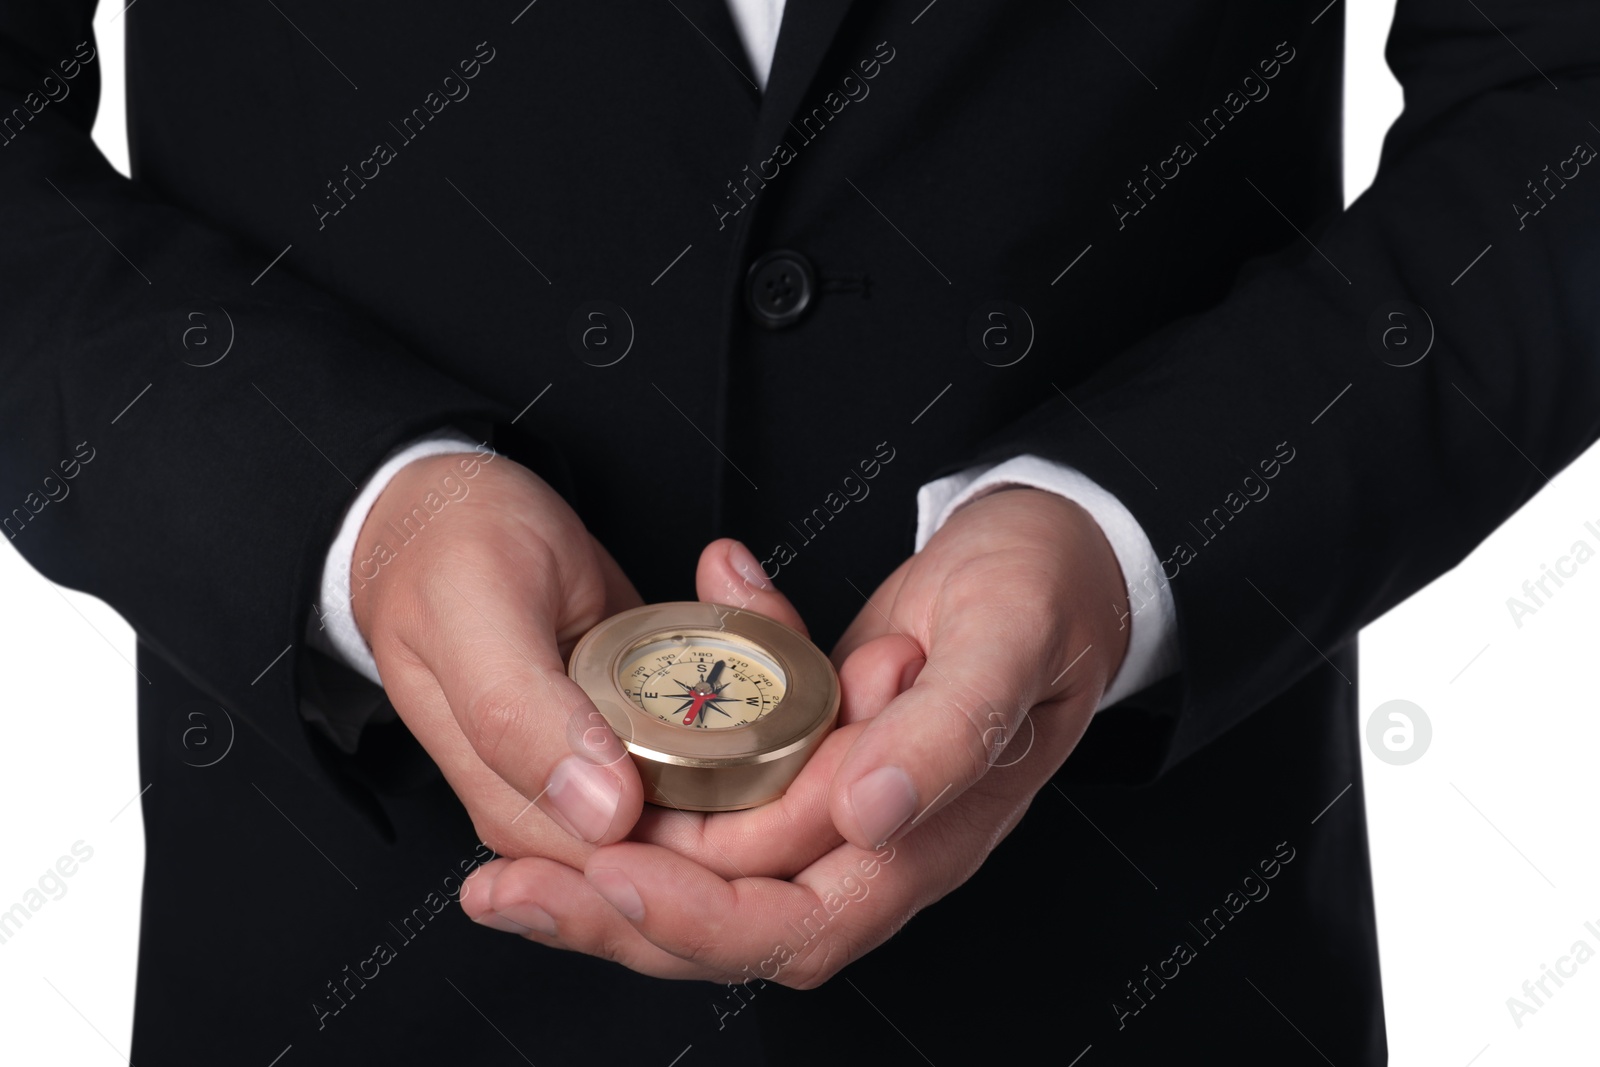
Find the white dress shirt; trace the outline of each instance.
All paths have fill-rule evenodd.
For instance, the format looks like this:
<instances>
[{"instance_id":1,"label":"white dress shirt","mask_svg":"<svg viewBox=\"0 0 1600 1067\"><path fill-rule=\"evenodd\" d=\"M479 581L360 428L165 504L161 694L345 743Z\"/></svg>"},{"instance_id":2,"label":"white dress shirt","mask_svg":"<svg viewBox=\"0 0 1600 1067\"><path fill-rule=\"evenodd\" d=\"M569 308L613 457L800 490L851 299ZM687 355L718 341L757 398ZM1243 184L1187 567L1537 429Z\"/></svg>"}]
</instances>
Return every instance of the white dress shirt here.
<instances>
[{"instance_id":1,"label":"white dress shirt","mask_svg":"<svg viewBox=\"0 0 1600 1067\"><path fill-rule=\"evenodd\" d=\"M1023 485L1060 494L1078 503L1093 517L1108 539L1130 590L1129 641L1123 664L1099 703L1104 709L1164 678L1177 668L1175 608L1154 548L1136 519L1116 498L1077 470L1026 454L993 466L975 468L922 485L917 497L918 518L915 546L918 552L955 509L981 495L1009 485ZM443 430L402 447L385 460L363 486L342 521L325 560L315 618L310 621L310 642L381 685L372 652L354 622L350 607L352 561L360 530L381 492L406 464L428 456L476 451L478 445L459 431ZM750 59L753 74L763 91L766 86L784 8L784 0L728 0L733 21Z\"/></svg>"}]
</instances>

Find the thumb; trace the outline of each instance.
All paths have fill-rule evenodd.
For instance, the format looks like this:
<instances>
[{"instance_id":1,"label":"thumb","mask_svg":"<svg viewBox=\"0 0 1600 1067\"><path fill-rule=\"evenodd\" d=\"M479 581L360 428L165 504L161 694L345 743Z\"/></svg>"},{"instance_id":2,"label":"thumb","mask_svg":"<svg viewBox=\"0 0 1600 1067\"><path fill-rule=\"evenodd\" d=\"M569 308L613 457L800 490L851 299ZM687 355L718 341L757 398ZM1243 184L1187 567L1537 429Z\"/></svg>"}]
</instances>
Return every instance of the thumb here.
<instances>
[{"instance_id":1,"label":"thumb","mask_svg":"<svg viewBox=\"0 0 1600 1067\"><path fill-rule=\"evenodd\" d=\"M712 542L703 551L697 567L696 578L697 597L702 602L720 604L765 616L810 636L798 611L784 595L777 590L749 549L738 540L723 538Z\"/></svg>"},{"instance_id":2,"label":"thumb","mask_svg":"<svg viewBox=\"0 0 1600 1067\"><path fill-rule=\"evenodd\" d=\"M1042 682L1056 672L1060 654L1037 633L1008 632L1007 620L993 612L963 611L929 637L926 662L910 687L889 699L883 710L870 719L836 772L830 808L840 834L858 847L874 848L917 825L926 815L947 805L980 780L997 762L1005 745L1021 731L1031 746L1027 712L1063 687ZM1063 730L1052 730L1047 752L1065 741L1062 758L1085 726L1093 702L1076 701L1078 714L1063 716ZM906 669L916 662L899 653ZM880 665L880 697L885 686Z\"/></svg>"}]
</instances>

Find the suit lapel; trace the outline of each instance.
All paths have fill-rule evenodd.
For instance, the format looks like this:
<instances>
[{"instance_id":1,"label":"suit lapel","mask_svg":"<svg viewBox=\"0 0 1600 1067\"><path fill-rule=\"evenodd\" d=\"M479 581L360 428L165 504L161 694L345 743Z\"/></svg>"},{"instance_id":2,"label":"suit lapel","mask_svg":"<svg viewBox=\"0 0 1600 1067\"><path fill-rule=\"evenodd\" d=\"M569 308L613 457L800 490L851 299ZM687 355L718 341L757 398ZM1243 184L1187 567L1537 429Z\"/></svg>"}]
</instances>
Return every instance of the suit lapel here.
<instances>
[{"instance_id":1,"label":"suit lapel","mask_svg":"<svg viewBox=\"0 0 1600 1067\"><path fill-rule=\"evenodd\" d=\"M760 101L760 93L743 44L733 23L727 0L669 0L694 30L693 36L703 45L712 62L718 65L745 96L753 110Z\"/></svg>"},{"instance_id":2,"label":"suit lapel","mask_svg":"<svg viewBox=\"0 0 1600 1067\"><path fill-rule=\"evenodd\" d=\"M766 92L763 96L757 124L756 148L770 148L782 139L790 121L801 106L849 8L851 0L788 0L785 6ZM715 0L724 5L726 0Z\"/></svg>"}]
</instances>

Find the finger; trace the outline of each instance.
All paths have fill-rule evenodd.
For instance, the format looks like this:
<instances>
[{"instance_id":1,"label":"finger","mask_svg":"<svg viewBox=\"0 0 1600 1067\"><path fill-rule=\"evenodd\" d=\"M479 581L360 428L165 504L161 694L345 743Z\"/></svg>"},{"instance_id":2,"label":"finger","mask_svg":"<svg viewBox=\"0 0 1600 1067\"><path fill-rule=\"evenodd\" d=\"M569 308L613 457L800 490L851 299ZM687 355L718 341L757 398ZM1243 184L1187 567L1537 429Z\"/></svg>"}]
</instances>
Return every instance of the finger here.
<instances>
[{"instance_id":1,"label":"finger","mask_svg":"<svg viewBox=\"0 0 1600 1067\"><path fill-rule=\"evenodd\" d=\"M491 901L494 885L499 877L515 860L501 857L475 868L464 881L457 902L470 920L499 931L524 935L539 932L535 927L547 928L553 933L553 920L539 908L539 913L549 922L541 922L531 909L538 906L529 905L524 916L527 922L519 922L509 916L503 916L494 910Z\"/></svg>"},{"instance_id":2,"label":"finger","mask_svg":"<svg viewBox=\"0 0 1600 1067\"><path fill-rule=\"evenodd\" d=\"M546 573L519 574L516 582L504 582L489 568L459 568L435 588L410 642L417 656L434 674L464 736L485 765L574 836L588 842L614 841L626 835L643 807L643 789L625 749L581 688L567 677L557 643L564 622L559 611L562 576L553 562Z\"/></svg>"},{"instance_id":3,"label":"finger","mask_svg":"<svg viewBox=\"0 0 1600 1067\"><path fill-rule=\"evenodd\" d=\"M663 846L725 878L761 876L792 877L844 841L834 826L829 807L829 794L837 768L861 730L861 726L837 728L823 742L782 797L770 803L744 811L703 814L648 807L629 839Z\"/></svg>"},{"instance_id":4,"label":"finger","mask_svg":"<svg viewBox=\"0 0 1600 1067\"><path fill-rule=\"evenodd\" d=\"M907 831L981 779L1023 725L1025 715L1055 683L1048 681L1062 659L1063 639L1045 619L1023 618L1006 608L1007 598L990 596L981 586L978 595L953 594L928 640L928 659L913 685L870 721L837 773L830 806L836 825L845 839L863 848L874 847ZM1086 725L1094 703L1086 690L1063 706L1075 725L1065 749L1044 756L1062 761Z\"/></svg>"},{"instance_id":5,"label":"finger","mask_svg":"<svg viewBox=\"0 0 1600 1067\"><path fill-rule=\"evenodd\" d=\"M555 948L581 952L618 963L641 973L667 979L711 979L716 974L666 952L648 941L589 885L580 871L541 857L512 860L500 859L480 867L467 882L470 891L464 889L461 904L467 915L479 924Z\"/></svg>"},{"instance_id":6,"label":"finger","mask_svg":"<svg viewBox=\"0 0 1600 1067\"><path fill-rule=\"evenodd\" d=\"M959 810L937 812L901 841L873 851L842 844L789 880L721 877L670 850L632 842L599 847L591 855L584 872L588 882L635 931L672 958L732 982L773 981L798 988L813 988L884 941L916 912L964 883L1013 829L1050 773L1042 760L1002 769L968 792ZM659 958L642 956L633 944L587 910L588 901L566 884L528 879L517 888L517 900L536 900L553 918L566 946L606 957L647 961L652 973L667 973ZM1061 730L1058 718L1040 725L1042 735ZM567 909L576 909L581 931L574 930Z\"/></svg>"},{"instance_id":7,"label":"finger","mask_svg":"<svg viewBox=\"0 0 1600 1067\"><path fill-rule=\"evenodd\" d=\"M578 867L594 846L571 835L541 813L528 799L485 765L463 733L432 672L416 660L389 659L384 671L386 686L397 704L404 693L407 727L418 737L456 795L466 804L480 838L502 855L544 855Z\"/></svg>"},{"instance_id":8,"label":"finger","mask_svg":"<svg viewBox=\"0 0 1600 1067\"><path fill-rule=\"evenodd\" d=\"M703 602L726 605L772 618L804 634L808 632L799 613L785 596L777 590L749 549L736 539L724 538L709 543L700 556L696 574L697 598Z\"/></svg>"},{"instance_id":9,"label":"finger","mask_svg":"<svg viewBox=\"0 0 1600 1067\"><path fill-rule=\"evenodd\" d=\"M590 539L590 545L597 558L603 592L604 613L606 617L642 605L642 598L610 553L597 541ZM563 664L567 661L578 640L591 628L592 620L585 618L568 620L570 624L557 633L558 652Z\"/></svg>"},{"instance_id":10,"label":"finger","mask_svg":"<svg viewBox=\"0 0 1600 1067\"><path fill-rule=\"evenodd\" d=\"M858 722L878 715L889 702L911 687L925 665L925 659L916 645L898 634L887 633L860 645L843 660L839 669L841 688L840 723L845 724Z\"/></svg>"},{"instance_id":11,"label":"finger","mask_svg":"<svg viewBox=\"0 0 1600 1067\"><path fill-rule=\"evenodd\" d=\"M667 850L632 842L599 848L584 871L591 886L647 941L670 956L732 981L774 981L797 988L812 988L887 939L918 907L953 888L952 879L964 878L977 865L945 848L897 851L892 847L875 853L842 844L792 881L763 878L724 879Z\"/></svg>"}]
</instances>

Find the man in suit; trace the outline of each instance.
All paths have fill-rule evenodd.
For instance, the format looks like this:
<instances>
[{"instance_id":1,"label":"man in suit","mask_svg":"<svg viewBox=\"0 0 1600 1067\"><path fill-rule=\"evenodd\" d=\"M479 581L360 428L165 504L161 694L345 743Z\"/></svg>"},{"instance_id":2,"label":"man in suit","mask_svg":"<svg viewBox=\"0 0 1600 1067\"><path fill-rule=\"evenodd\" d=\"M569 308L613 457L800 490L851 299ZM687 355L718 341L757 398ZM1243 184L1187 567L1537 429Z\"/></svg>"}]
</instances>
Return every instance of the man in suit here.
<instances>
[{"instance_id":1,"label":"man in suit","mask_svg":"<svg viewBox=\"0 0 1600 1067\"><path fill-rule=\"evenodd\" d=\"M677 3L342 7L160 0L125 11L133 181L118 177L89 142L98 75L86 1L1 8L4 334L10 539L44 574L113 604L137 629L147 862L134 1062L430 1062L450 1054L493 1063L952 1062L1045 1055L1124 1063L1196 1051L1254 1062L1382 1063L1383 1021L1354 715L1357 630L1454 563L1595 437L1596 57L1600 16L1583 0L1523 6L1401 0L1389 50L1408 99L1372 192L1340 212L1340 11L1317 3L1013 4ZM805 626L841 666L845 720L780 803L707 818L644 808L638 777L562 669L573 640L617 609L696 594ZM194 759L192 724L239 722L225 757Z\"/></svg>"}]
</instances>

